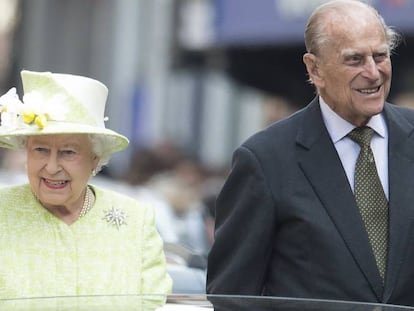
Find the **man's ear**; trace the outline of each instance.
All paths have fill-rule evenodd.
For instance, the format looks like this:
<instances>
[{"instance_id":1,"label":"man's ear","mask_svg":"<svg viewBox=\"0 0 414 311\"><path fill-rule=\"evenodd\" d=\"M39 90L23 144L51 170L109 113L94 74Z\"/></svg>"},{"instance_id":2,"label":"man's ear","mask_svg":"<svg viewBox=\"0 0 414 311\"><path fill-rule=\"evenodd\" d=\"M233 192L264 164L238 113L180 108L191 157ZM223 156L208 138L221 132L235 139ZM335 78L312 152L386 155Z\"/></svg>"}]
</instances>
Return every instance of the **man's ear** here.
<instances>
[{"instance_id":1,"label":"man's ear","mask_svg":"<svg viewBox=\"0 0 414 311\"><path fill-rule=\"evenodd\" d=\"M314 54L310 53L305 53L303 56L303 61L306 67L309 77L309 81L313 84L318 88L323 86L324 81L321 72L317 58Z\"/></svg>"}]
</instances>

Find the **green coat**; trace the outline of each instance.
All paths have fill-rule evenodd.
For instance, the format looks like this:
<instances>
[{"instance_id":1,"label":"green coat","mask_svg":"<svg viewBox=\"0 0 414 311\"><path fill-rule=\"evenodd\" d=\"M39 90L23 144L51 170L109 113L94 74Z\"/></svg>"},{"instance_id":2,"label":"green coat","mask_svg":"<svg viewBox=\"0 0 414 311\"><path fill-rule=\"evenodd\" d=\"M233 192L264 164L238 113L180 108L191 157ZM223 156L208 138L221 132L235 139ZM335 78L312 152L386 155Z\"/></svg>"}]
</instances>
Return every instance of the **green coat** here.
<instances>
[{"instance_id":1,"label":"green coat","mask_svg":"<svg viewBox=\"0 0 414 311\"><path fill-rule=\"evenodd\" d=\"M42 207L33 194L29 185L0 189L0 298L10 298L56 296L133 294L165 294L171 291L172 282L166 271L166 265L162 241L155 227L153 210L140 204L135 200L120 194L92 186L96 196L95 204L87 214L69 226ZM118 226L112 221L117 219L111 217L111 210L126 214L125 223Z\"/></svg>"}]
</instances>

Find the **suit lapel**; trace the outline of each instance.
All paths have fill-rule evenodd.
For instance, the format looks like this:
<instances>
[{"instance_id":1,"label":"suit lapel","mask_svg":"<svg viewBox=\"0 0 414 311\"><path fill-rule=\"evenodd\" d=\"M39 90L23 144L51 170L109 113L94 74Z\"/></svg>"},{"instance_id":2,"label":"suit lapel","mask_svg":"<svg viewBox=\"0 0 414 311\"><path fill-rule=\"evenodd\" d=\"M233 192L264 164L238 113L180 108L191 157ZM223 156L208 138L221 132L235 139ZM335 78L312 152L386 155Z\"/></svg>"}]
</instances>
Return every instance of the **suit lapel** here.
<instances>
[{"instance_id":1,"label":"suit lapel","mask_svg":"<svg viewBox=\"0 0 414 311\"><path fill-rule=\"evenodd\" d=\"M412 217L408 216L414 214L414 191L410 191L408 185L413 184L414 168L414 142L413 127L395 108L390 105L386 105L385 110L385 114L389 130L389 182L390 188L389 213L390 217L389 250L387 275L385 287L384 298L385 303L390 298L398 276L401 265L405 257L405 250L408 243L412 243L408 239L412 224Z\"/></svg>"},{"instance_id":2,"label":"suit lapel","mask_svg":"<svg viewBox=\"0 0 414 311\"><path fill-rule=\"evenodd\" d=\"M314 100L307 109L304 116L302 126L299 131L297 136L299 163L310 183L314 189L345 242L348 248L379 300L382 301L383 284L377 269L375 259L371 250L369 241L353 195L339 157L327 131L322 118L318 101Z\"/></svg>"}]
</instances>

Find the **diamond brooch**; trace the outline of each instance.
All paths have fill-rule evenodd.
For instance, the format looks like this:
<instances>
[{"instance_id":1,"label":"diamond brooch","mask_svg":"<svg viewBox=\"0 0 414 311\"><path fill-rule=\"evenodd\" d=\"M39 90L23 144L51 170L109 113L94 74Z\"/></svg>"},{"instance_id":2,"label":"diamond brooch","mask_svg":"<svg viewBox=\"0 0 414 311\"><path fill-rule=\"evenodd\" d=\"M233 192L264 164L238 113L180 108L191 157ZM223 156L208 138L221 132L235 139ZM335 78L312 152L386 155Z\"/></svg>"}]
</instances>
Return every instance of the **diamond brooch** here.
<instances>
[{"instance_id":1,"label":"diamond brooch","mask_svg":"<svg viewBox=\"0 0 414 311\"><path fill-rule=\"evenodd\" d=\"M113 225L117 227L118 230L120 226L125 224L126 226L126 217L127 217L124 211L113 207L109 210L104 211L105 213L105 215L103 219L107 221L109 223L107 224Z\"/></svg>"}]
</instances>

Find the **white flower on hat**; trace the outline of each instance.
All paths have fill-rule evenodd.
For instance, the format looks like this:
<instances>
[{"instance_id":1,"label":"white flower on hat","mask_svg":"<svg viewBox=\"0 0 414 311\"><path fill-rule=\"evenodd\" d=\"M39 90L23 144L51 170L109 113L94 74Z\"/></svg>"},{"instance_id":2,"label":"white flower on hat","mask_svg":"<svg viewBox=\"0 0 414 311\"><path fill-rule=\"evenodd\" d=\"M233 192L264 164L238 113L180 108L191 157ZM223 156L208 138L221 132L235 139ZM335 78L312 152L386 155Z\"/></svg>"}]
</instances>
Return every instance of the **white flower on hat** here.
<instances>
[{"instance_id":1,"label":"white flower on hat","mask_svg":"<svg viewBox=\"0 0 414 311\"><path fill-rule=\"evenodd\" d=\"M62 94L58 94L47 100L44 99L41 93L34 91L27 93L23 96L23 102L24 104L21 113L24 123L29 124L36 124L40 129L44 128L49 120L58 121L64 120L67 112L67 107L61 104L66 98L66 96Z\"/></svg>"},{"instance_id":2,"label":"white flower on hat","mask_svg":"<svg viewBox=\"0 0 414 311\"><path fill-rule=\"evenodd\" d=\"M20 123L18 117L23 104L18 97L15 86L7 92L7 93L0 97L0 101L1 123L1 127L8 129L14 129L18 127Z\"/></svg>"},{"instance_id":3,"label":"white flower on hat","mask_svg":"<svg viewBox=\"0 0 414 311\"><path fill-rule=\"evenodd\" d=\"M10 130L27 127L34 124L38 126L39 129L43 129L49 120L59 121L64 120L67 110L64 105L60 104L67 98L62 94L58 94L49 99L45 100L39 92L33 91L24 95L23 98L23 102L19 99L15 88L13 87L4 95L0 97L1 117L1 127Z\"/></svg>"}]
</instances>

